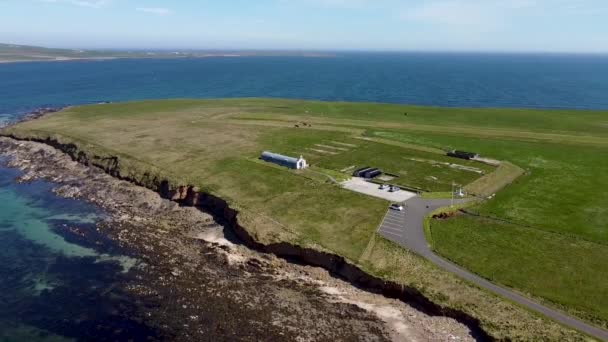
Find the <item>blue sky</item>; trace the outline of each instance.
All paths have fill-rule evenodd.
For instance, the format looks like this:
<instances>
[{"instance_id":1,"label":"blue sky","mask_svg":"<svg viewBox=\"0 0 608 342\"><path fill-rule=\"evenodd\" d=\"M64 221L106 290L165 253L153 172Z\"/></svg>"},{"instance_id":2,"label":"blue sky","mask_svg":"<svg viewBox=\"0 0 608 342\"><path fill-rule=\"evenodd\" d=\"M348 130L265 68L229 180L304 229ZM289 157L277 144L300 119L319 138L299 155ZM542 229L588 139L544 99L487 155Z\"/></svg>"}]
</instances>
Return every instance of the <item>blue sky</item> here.
<instances>
[{"instance_id":1,"label":"blue sky","mask_svg":"<svg viewBox=\"0 0 608 342\"><path fill-rule=\"evenodd\" d=\"M92 48L248 49L383 50L426 51L493 51L608 52L608 0L241 0L0 0L0 42L58 47Z\"/></svg>"}]
</instances>

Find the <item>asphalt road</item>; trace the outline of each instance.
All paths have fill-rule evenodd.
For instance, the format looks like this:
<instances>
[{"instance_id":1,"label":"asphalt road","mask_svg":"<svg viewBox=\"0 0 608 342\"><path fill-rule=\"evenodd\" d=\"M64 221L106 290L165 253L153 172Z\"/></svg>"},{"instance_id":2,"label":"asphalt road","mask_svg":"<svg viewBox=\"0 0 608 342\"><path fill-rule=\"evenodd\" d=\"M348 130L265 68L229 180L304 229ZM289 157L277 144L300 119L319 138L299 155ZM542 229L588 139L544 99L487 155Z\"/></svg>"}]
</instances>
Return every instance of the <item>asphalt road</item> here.
<instances>
[{"instance_id":1,"label":"asphalt road","mask_svg":"<svg viewBox=\"0 0 608 342\"><path fill-rule=\"evenodd\" d=\"M408 200L404 212L389 210L378 230L379 234L403 247L411 250L443 269L453 273L485 289L519 304L565 325L601 340L608 341L608 331L588 324L563 312L553 309L512 291L492 283L487 280L468 271L435 254L430 248L425 238L423 224L424 217L438 208L450 206L451 201L442 199L438 200L429 200L416 197ZM462 203L464 200L456 200L455 203Z\"/></svg>"}]
</instances>

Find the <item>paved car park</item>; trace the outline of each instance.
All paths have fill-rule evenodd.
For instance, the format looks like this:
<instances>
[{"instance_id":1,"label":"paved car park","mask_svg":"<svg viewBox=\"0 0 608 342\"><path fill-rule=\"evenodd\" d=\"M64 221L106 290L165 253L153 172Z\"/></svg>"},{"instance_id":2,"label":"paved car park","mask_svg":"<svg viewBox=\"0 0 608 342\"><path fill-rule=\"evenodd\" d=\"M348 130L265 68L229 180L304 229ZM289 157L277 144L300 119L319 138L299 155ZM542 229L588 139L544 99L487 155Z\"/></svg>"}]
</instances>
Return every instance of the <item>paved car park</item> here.
<instances>
[{"instance_id":1,"label":"paved car park","mask_svg":"<svg viewBox=\"0 0 608 342\"><path fill-rule=\"evenodd\" d=\"M423 223L424 217L436 209L443 207L447 207L452 203L450 199L424 199L420 197L414 197L403 203L403 211L389 209L378 229L378 233L387 239L396 243L425 257L433 254L429 247L424 234ZM468 200L457 199L459 200L454 200L454 204L462 203Z\"/></svg>"},{"instance_id":2,"label":"paved car park","mask_svg":"<svg viewBox=\"0 0 608 342\"><path fill-rule=\"evenodd\" d=\"M394 240L401 241L406 238L406 209L403 211L389 209L386 214L377 232L384 237L390 240Z\"/></svg>"},{"instance_id":3,"label":"paved car park","mask_svg":"<svg viewBox=\"0 0 608 342\"><path fill-rule=\"evenodd\" d=\"M417 194L412 192L402 190L395 192L391 192L387 189L381 190L379 185L365 180L362 178L354 177L349 180L342 183L342 187L349 190L365 194L371 196L388 200L392 202L400 203L408 200L417 196Z\"/></svg>"}]
</instances>

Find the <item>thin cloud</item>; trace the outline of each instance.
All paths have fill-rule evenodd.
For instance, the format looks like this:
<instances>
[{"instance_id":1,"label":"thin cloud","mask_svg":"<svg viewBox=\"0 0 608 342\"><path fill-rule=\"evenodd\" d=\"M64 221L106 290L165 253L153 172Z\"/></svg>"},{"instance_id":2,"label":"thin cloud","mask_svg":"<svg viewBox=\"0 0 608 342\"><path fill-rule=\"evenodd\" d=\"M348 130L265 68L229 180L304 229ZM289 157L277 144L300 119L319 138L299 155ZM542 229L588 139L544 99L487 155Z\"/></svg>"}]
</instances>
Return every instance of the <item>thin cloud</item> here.
<instances>
[{"instance_id":1,"label":"thin cloud","mask_svg":"<svg viewBox=\"0 0 608 342\"><path fill-rule=\"evenodd\" d=\"M451 27L458 26L468 27L473 26L493 26L501 21L500 13L492 6L476 1L448 0L447 1L427 2L420 6L409 9L403 13L402 18L406 20L410 20L434 25L447 26Z\"/></svg>"},{"instance_id":2,"label":"thin cloud","mask_svg":"<svg viewBox=\"0 0 608 342\"><path fill-rule=\"evenodd\" d=\"M604 7L598 6L599 2L592 0L428 0L415 5L413 4L404 8L401 15L402 19L447 27L463 27L476 26L495 27L516 22L515 17L522 16L546 17L560 15L582 15L600 13Z\"/></svg>"},{"instance_id":3,"label":"thin cloud","mask_svg":"<svg viewBox=\"0 0 608 342\"><path fill-rule=\"evenodd\" d=\"M135 9L138 11L148 13L159 15L167 15L172 13L172 11L171 10L167 8L153 7L139 7Z\"/></svg>"},{"instance_id":4,"label":"thin cloud","mask_svg":"<svg viewBox=\"0 0 608 342\"><path fill-rule=\"evenodd\" d=\"M72 3L73 4L78 6L94 8L100 8L105 6L111 2L108 0L89 1L79 0L73 0Z\"/></svg>"},{"instance_id":5,"label":"thin cloud","mask_svg":"<svg viewBox=\"0 0 608 342\"><path fill-rule=\"evenodd\" d=\"M322 7L329 8L357 9L361 9L369 6L376 3L374 0L278 0L278 2L282 4L293 5L305 5Z\"/></svg>"},{"instance_id":6,"label":"thin cloud","mask_svg":"<svg viewBox=\"0 0 608 342\"><path fill-rule=\"evenodd\" d=\"M38 1L49 3L54 3L69 4L82 7L85 7L97 9L104 7L112 2L110 1L112 0L40 0Z\"/></svg>"}]
</instances>

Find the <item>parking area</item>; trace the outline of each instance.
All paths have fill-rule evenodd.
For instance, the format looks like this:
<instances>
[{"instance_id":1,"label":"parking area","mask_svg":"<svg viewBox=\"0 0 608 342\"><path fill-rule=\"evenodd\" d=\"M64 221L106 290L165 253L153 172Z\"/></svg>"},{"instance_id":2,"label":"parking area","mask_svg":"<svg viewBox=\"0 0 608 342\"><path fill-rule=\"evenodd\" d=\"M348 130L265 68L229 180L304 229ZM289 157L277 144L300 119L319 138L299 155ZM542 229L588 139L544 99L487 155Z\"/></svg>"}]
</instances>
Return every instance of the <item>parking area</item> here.
<instances>
[{"instance_id":1,"label":"parking area","mask_svg":"<svg viewBox=\"0 0 608 342\"><path fill-rule=\"evenodd\" d=\"M406 226L406 222L405 211L401 211L393 210L389 209L382 222L377 232L384 237L392 241L400 241L405 238Z\"/></svg>"},{"instance_id":2,"label":"parking area","mask_svg":"<svg viewBox=\"0 0 608 342\"><path fill-rule=\"evenodd\" d=\"M411 192L401 190L397 192L389 192L387 189L383 190L379 189L379 185L369 182L362 178L354 177L349 180L342 183L342 186L346 189L357 192L365 194L371 196L388 200L392 202L396 202L398 203L406 201L416 196L418 194Z\"/></svg>"}]
</instances>

